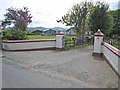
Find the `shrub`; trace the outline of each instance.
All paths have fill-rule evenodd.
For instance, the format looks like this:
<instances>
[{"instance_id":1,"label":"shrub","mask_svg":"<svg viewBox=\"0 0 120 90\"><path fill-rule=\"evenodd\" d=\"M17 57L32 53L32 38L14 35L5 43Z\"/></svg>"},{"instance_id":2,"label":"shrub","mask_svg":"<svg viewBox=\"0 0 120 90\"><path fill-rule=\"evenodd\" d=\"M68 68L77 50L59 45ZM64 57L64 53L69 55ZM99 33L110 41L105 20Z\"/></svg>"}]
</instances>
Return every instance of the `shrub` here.
<instances>
[{"instance_id":1,"label":"shrub","mask_svg":"<svg viewBox=\"0 0 120 90\"><path fill-rule=\"evenodd\" d=\"M5 40L23 40L27 39L26 32L18 29L16 30L7 30L3 32L3 36L2 39Z\"/></svg>"},{"instance_id":2,"label":"shrub","mask_svg":"<svg viewBox=\"0 0 120 90\"><path fill-rule=\"evenodd\" d=\"M2 39L5 40L11 40L12 36L12 32L7 30L2 32L3 34Z\"/></svg>"},{"instance_id":3,"label":"shrub","mask_svg":"<svg viewBox=\"0 0 120 90\"><path fill-rule=\"evenodd\" d=\"M26 35L33 35L35 34L29 31L26 31Z\"/></svg>"},{"instance_id":4,"label":"shrub","mask_svg":"<svg viewBox=\"0 0 120 90\"><path fill-rule=\"evenodd\" d=\"M12 33L12 40L23 40L27 39L26 32L21 30L13 30Z\"/></svg>"}]
</instances>

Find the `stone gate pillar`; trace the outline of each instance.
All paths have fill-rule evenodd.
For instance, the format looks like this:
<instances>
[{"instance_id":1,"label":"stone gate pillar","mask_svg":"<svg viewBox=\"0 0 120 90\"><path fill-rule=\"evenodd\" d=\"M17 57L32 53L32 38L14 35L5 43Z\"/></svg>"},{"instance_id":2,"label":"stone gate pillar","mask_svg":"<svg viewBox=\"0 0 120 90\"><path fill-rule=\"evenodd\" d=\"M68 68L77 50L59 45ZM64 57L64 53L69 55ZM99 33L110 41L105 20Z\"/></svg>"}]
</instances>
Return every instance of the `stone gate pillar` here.
<instances>
[{"instance_id":1,"label":"stone gate pillar","mask_svg":"<svg viewBox=\"0 0 120 90\"><path fill-rule=\"evenodd\" d=\"M62 46L64 46L63 42L64 44L63 40L64 32L60 32L56 33L56 49L61 50L63 50L64 47Z\"/></svg>"},{"instance_id":2,"label":"stone gate pillar","mask_svg":"<svg viewBox=\"0 0 120 90\"><path fill-rule=\"evenodd\" d=\"M102 52L101 51L102 48L100 47L103 45L101 45L103 41L103 37L104 35L100 30L99 28L98 30L94 35L94 45L93 49L94 47L93 52L93 56L97 55L101 56Z\"/></svg>"}]
</instances>

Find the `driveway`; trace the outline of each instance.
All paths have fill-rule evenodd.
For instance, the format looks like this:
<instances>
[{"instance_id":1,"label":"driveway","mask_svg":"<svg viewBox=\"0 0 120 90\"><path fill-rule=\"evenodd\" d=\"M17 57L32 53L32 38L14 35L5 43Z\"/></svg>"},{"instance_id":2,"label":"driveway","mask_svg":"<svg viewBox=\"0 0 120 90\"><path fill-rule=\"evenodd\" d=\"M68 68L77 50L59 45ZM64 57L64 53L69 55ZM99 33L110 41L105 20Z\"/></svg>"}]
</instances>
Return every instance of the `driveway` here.
<instances>
[{"instance_id":1,"label":"driveway","mask_svg":"<svg viewBox=\"0 0 120 90\"><path fill-rule=\"evenodd\" d=\"M73 85L72 83L66 83L63 81L57 79L51 78L52 77L48 75L40 72L37 72L33 70L25 68L24 67L20 65L15 62L11 62L7 60L9 59L4 59L2 65L3 69L2 84L2 88L53 88L68 87L82 87L86 86L82 84L81 85L77 84Z\"/></svg>"},{"instance_id":2,"label":"driveway","mask_svg":"<svg viewBox=\"0 0 120 90\"><path fill-rule=\"evenodd\" d=\"M50 78L53 78L60 81L67 83L72 83L73 87L80 87L82 88L87 87L91 88L89 87L108 88L113 88L118 87L118 77L105 61L102 58L98 57L94 57L92 56L92 52L93 46L88 46L88 47L80 49L76 49L67 51L28 51L10 52L4 51L3 53L5 57L4 57L3 61L5 59L11 60L25 67L44 74L50 76ZM86 86L83 86L84 85Z\"/></svg>"}]
</instances>

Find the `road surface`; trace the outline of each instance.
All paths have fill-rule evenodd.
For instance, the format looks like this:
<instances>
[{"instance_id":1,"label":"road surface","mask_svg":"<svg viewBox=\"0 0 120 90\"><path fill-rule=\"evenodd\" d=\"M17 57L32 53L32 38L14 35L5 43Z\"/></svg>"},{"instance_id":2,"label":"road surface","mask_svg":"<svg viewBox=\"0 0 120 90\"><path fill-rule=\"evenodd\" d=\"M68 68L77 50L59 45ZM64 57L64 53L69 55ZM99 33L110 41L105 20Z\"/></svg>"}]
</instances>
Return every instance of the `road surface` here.
<instances>
[{"instance_id":1,"label":"road surface","mask_svg":"<svg viewBox=\"0 0 120 90\"><path fill-rule=\"evenodd\" d=\"M44 74L43 73L32 70L25 67L16 63L17 62L10 62L9 60L5 59L3 59L2 68L3 69L2 74L3 75L2 78L2 88L63 88L68 87L66 88L71 87L69 88L74 87L90 87L92 86L83 85L72 83L61 81L58 79L56 79L48 75Z\"/></svg>"},{"instance_id":2,"label":"road surface","mask_svg":"<svg viewBox=\"0 0 120 90\"><path fill-rule=\"evenodd\" d=\"M3 59L3 87L41 87L39 88L48 87L65 87L69 88L70 87L82 88L86 87L91 88L99 87L97 88L114 88L118 87L118 77L115 73L105 61L103 58L97 57L93 57L92 55L93 47L91 46L85 48L72 50L66 51L29 51L11 52L3 51L4 56L6 56Z\"/></svg>"}]
</instances>

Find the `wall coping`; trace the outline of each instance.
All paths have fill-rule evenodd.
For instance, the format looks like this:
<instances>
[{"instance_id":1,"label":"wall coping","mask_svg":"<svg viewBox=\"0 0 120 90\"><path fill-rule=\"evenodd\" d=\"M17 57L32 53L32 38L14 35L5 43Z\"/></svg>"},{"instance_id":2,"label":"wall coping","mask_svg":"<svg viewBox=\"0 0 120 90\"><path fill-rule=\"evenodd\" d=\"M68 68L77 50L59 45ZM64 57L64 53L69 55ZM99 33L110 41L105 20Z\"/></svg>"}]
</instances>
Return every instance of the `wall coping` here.
<instances>
[{"instance_id":1,"label":"wall coping","mask_svg":"<svg viewBox=\"0 0 120 90\"><path fill-rule=\"evenodd\" d=\"M116 55L120 58L120 50L107 43L106 42L102 42L102 46L103 45Z\"/></svg>"},{"instance_id":2,"label":"wall coping","mask_svg":"<svg viewBox=\"0 0 120 90\"><path fill-rule=\"evenodd\" d=\"M21 43L34 42L46 42L53 41L57 41L54 39L42 39L40 40L2 40L3 43Z\"/></svg>"},{"instance_id":3,"label":"wall coping","mask_svg":"<svg viewBox=\"0 0 120 90\"><path fill-rule=\"evenodd\" d=\"M56 35L64 35L64 32L57 32Z\"/></svg>"},{"instance_id":4,"label":"wall coping","mask_svg":"<svg viewBox=\"0 0 120 90\"><path fill-rule=\"evenodd\" d=\"M104 36L104 34L99 30L93 35L96 36Z\"/></svg>"},{"instance_id":5,"label":"wall coping","mask_svg":"<svg viewBox=\"0 0 120 90\"><path fill-rule=\"evenodd\" d=\"M65 34L59 33L55 34L58 35L63 35Z\"/></svg>"}]
</instances>

